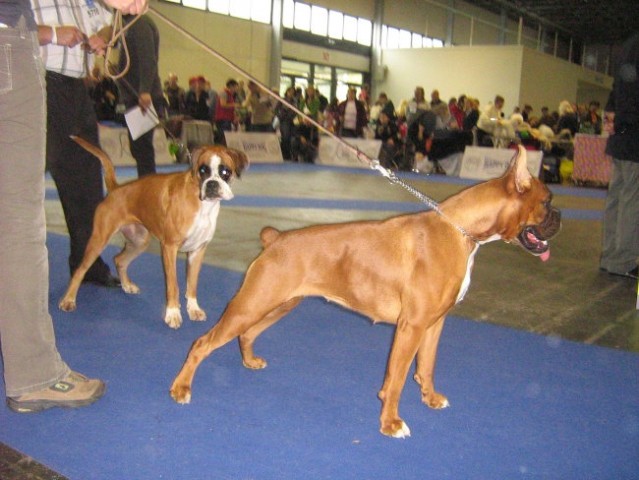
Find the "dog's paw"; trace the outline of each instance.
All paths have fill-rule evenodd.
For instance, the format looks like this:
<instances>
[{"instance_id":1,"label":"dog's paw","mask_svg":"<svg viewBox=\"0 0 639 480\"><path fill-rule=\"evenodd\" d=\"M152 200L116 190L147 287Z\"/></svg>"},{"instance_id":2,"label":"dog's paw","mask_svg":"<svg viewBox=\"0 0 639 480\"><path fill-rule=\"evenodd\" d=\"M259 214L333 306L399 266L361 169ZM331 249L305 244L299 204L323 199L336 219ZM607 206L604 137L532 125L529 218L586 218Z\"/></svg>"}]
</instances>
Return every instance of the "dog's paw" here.
<instances>
[{"instance_id":1,"label":"dog's paw","mask_svg":"<svg viewBox=\"0 0 639 480\"><path fill-rule=\"evenodd\" d=\"M189 317L190 321L205 321L207 317L205 311L200 308L198 304L196 299L189 298L191 299L187 299L187 310Z\"/></svg>"},{"instance_id":2,"label":"dog's paw","mask_svg":"<svg viewBox=\"0 0 639 480\"><path fill-rule=\"evenodd\" d=\"M267 361L264 359L260 357L255 356L250 359L243 359L243 364L246 368L258 370L256 369L263 369L267 367Z\"/></svg>"},{"instance_id":3,"label":"dog's paw","mask_svg":"<svg viewBox=\"0 0 639 480\"><path fill-rule=\"evenodd\" d=\"M182 317L179 308L171 307L166 309L165 317L164 320L167 325L173 329L177 329L181 326L182 322Z\"/></svg>"},{"instance_id":4,"label":"dog's paw","mask_svg":"<svg viewBox=\"0 0 639 480\"><path fill-rule=\"evenodd\" d=\"M191 400L191 388L183 386L181 387L175 385L171 388L170 393L171 397L179 404L189 404Z\"/></svg>"},{"instance_id":5,"label":"dog's paw","mask_svg":"<svg viewBox=\"0 0 639 480\"><path fill-rule=\"evenodd\" d=\"M59 303L58 305L59 309L63 311L70 312L76 310L76 301L73 299L69 299L63 298Z\"/></svg>"},{"instance_id":6,"label":"dog's paw","mask_svg":"<svg viewBox=\"0 0 639 480\"><path fill-rule=\"evenodd\" d=\"M122 288L125 293L130 294L139 294L141 290L140 289L135 283L129 282L122 282Z\"/></svg>"},{"instance_id":7,"label":"dog's paw","mask_svg":"<svg viewBox=\"0 0 639 480\"><path fill-rule=\"evenodd\" d=\"M401 439L412 436L409 428L403 420L398 419L390 423L391 424L387 426L383 426L380 430L382 434L395 438L399 438Z\"/></svg>"},{"instance_id":8,"label":"dog's paw","mask_svg":"<svg viewBox=\"0 0 639 480\"><path fill-rule=\"evenodd\" d=\"M433 409L442 409L447 408L451 405L448 400L444 395L435 392L427 396L422 396L422 401L428 406Z\"/></svg>"}]
</instances>

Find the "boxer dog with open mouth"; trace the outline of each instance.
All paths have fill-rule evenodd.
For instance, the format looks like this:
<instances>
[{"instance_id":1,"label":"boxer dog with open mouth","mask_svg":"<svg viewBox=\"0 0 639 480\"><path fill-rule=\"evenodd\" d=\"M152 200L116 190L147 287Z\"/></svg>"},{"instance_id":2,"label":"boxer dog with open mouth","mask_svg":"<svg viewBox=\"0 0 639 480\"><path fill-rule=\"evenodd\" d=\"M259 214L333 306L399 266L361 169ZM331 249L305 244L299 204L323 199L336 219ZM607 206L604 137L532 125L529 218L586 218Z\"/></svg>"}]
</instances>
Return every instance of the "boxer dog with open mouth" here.
<instances>
[{"instance_id":1,"label":"boxer dog with open mouth","mask_svg":"<svg viewBox=\"0 0 639 480\"><path fill-rule=\"evenodd\" d=\"M254 354L253 345L258 336L296 306L305 296L319 296L367 316L373 321L397 324L389 356L385 378L379 394L382 404L380 419L382 434L402 438L411 434L398 412L400 396L411 364L417 356L415 379L420 386L423 402L431 408L440 409L449 406L447 398L434 390L433 377L438 343L446 315L455 304L461 301L469 286L474 257L480 245L497 240L519 245L526 251L547 261L549 254L548 240L560 231L561 217L559 210L551 206L552 195L548 188L527 170L525 149L519 146L519 152L503 176L465 189L441 203L438 211L427 211L399 216L380 221L366 221L329 225L320 225L284 232L268 227L261 231L263 250L250 266L241 287L213 328L194 342L183 366L169 391L176 403L190 403L193 376L199 364L216 349L238 336L244 366L253 369L265 368L267 362Z\"/></svg>"},{"instance_id":2,"label":"boxer dog with open mouth","mask_svg":"<svg viewBox=\"0 0 639 480\"><path fill-rule=\"evenodd\" d=\"M108 194L96 210L92 234L86 248L83 260L72 276L66 292L59 303L59 308L65 311L75 310L77 293L86 272L116 232L121 231L125 238L124 248L114 259L123 290L128 293L137 294L141 289L130 280L127 271L129 264L148 247L151 234L160 241L166 286L166 307L164 321L170 328L179 328L182 323L176 268L177 254L184 251L187 255L187 285L186 290L187 310L190 320L201 321L206 320L206 314L199 306L196 298L198 278L206 247L214 236L221 200L229 200L234 197L229 183L248 166L248 159L243 152L219 146L204 146L193 152L191 169L182 172L149 175L118 186L113 165L107 154L82 138L71 137L79 144L98 158L103 166Z\"/></svg>"}]
</instances>

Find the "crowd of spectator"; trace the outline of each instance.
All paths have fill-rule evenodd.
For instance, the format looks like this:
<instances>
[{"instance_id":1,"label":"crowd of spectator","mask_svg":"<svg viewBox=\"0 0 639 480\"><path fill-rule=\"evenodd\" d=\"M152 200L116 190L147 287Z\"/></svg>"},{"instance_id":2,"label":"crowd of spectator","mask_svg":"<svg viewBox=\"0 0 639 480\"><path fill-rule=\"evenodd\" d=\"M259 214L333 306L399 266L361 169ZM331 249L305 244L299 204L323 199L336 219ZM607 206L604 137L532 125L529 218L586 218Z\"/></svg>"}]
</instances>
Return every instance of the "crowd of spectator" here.
<instances>
[{"instance_id":1,"label":"crowd of spectator","mask_svg":"<svg viewBox=\"0 0 639 480\"><path fill-rule=\"evenodd\" d=\"M329 100L313 86L289 87L282 95L286 102L295 106L330 132L345 138L374 138L382 141L380 159L385 166L401 169L437 168L437 160L464 150L467 145L507 146L511 143L529 142L545 150L550 150L554 139L570 140L576 133L602 134L602 120L599 102L593 101L588 105L576 105L563 100L553 112L545 105L538 114L530 105L515 106L509 116L504 112L505 100L500 94L481 106L478 99L465 94L450 98L447 103L441 99L439 90L433 89L428 100L423 87L417 85L410 100L401 100L397 106L383 91L375 99L371 98L369 86L349 87L346 98ZM203 75L190 77L187 89L180 87L176 74L170 74L163 84L168 116L208 121L212 124L216 143L225 143L224 131L275 132L280 136L283 158L292 161L313 162L317 155L320 133L314 125L251 81L230 79L217 91ZM116 120L117 90L97 71L90 82L99 119Z\"/></svg>"}]
</instances>

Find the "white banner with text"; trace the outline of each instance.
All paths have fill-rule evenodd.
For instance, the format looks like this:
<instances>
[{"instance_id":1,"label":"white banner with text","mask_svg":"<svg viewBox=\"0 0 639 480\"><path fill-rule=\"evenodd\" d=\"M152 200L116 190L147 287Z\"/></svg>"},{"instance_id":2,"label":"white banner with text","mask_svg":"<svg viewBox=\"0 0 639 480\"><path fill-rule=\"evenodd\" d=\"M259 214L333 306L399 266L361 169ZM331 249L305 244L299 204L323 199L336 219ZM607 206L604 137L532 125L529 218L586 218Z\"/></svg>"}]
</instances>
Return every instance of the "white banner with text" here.
<instances>
[{"instance_id":1,"label":"white banner with text","mask_svg":"<svg viewBox=\"0 0 639 480\"><path fill-rule=\"evenodd\" d=\"M320 137L318 157L316 161L317 164L339 166L351 167L370 168L368 164L358 159L356 153L338 141L328 136L323 135ZM377 159L381 148L381 140L355 138L344 138L345 141L372 159Z\"/></svg>"},{"instance_id":2,"label":"white banner with text","mask_svg":"<svg viewBox=\"0 0 639 480\"><path fill-rule=\"evenodd\" d=\"M486 180L499 177L505 172L513 157L517 154L517 150L501 148L480 147L468 146L465 150L463 157L459 177L464 178ZM527 162L528 168L532 175L539 177L542 162L543 152L527 150Z\"/></svg>"},{"instance_id":3,"label":"white banner with text","mask_svg":"<svg viewBox=\"0 0 639 480\"><path fill-rule=\"evenodd\" d=\"M274 133L246 132L225 132L225 137L227 146L246 153L250 163L279 163L283 162L283 158L280 145L279 137Z\"/></svg>"}]
</instances>

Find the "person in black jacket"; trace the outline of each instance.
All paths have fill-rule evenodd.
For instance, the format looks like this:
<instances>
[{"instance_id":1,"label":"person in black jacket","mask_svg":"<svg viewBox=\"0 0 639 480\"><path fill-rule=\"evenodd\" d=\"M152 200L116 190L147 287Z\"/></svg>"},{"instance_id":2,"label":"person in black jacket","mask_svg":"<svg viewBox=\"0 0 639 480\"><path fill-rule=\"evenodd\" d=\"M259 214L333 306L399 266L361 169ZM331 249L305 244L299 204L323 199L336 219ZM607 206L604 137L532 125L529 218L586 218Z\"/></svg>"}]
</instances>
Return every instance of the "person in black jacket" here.
<instances>
[{"instance_id":1,"label":"person in black jacket","mask_svg":"<svg viewBox=\"0 0 639 480\"><path fill-rule=\"evenodd\" d=\"M610 135L606 147L606 153L613 157L613 167L609 185L603 224L603 247L600 262L600 268L612 274L637 279L638 275L637 259L639 258L639 31L626 40L623 46L618 69L614 78L613 88L605 109L605 127Z\"/></svg>"},{"instance_id":2,"label":"person in black jacket","mask_svg":"<svg viewBox=\"0 0 639 480\"><path fill-rule=\"evenodd\" d=\"M395 118L390 116L387 110L382 110L379 114L375 127L375 139L381 140L382 143L379 155L379 159L384 167L391 168L395 167L399 168L403 167L399 153L400 153L402 143Z\"/></svg>"},{"instance_id":3,"label":"person in black jacket","mask_svg":"<svg viewBox=\"0 0 639 480\"><path fill-rule=\"evenodd\" d=\"M162 84L158 73L159 45L160 40L158 29L150 17L143 15L136 20L135 16L129 15L123 17L125 25L135 21L126 32L125 37L130 59L127 74L118 81L121 98L127 109L139 106L144 111L148 110L153 105L160 121L165 116L166 102L163 95ZM134 140L129 131L129 142L131 153L137 164L138 178L156 172L155 155L153 143L154 128ZM121 51L120 56L120 72L124 69L127 61L125 53Z\"/></svg>"}]
</instances>

